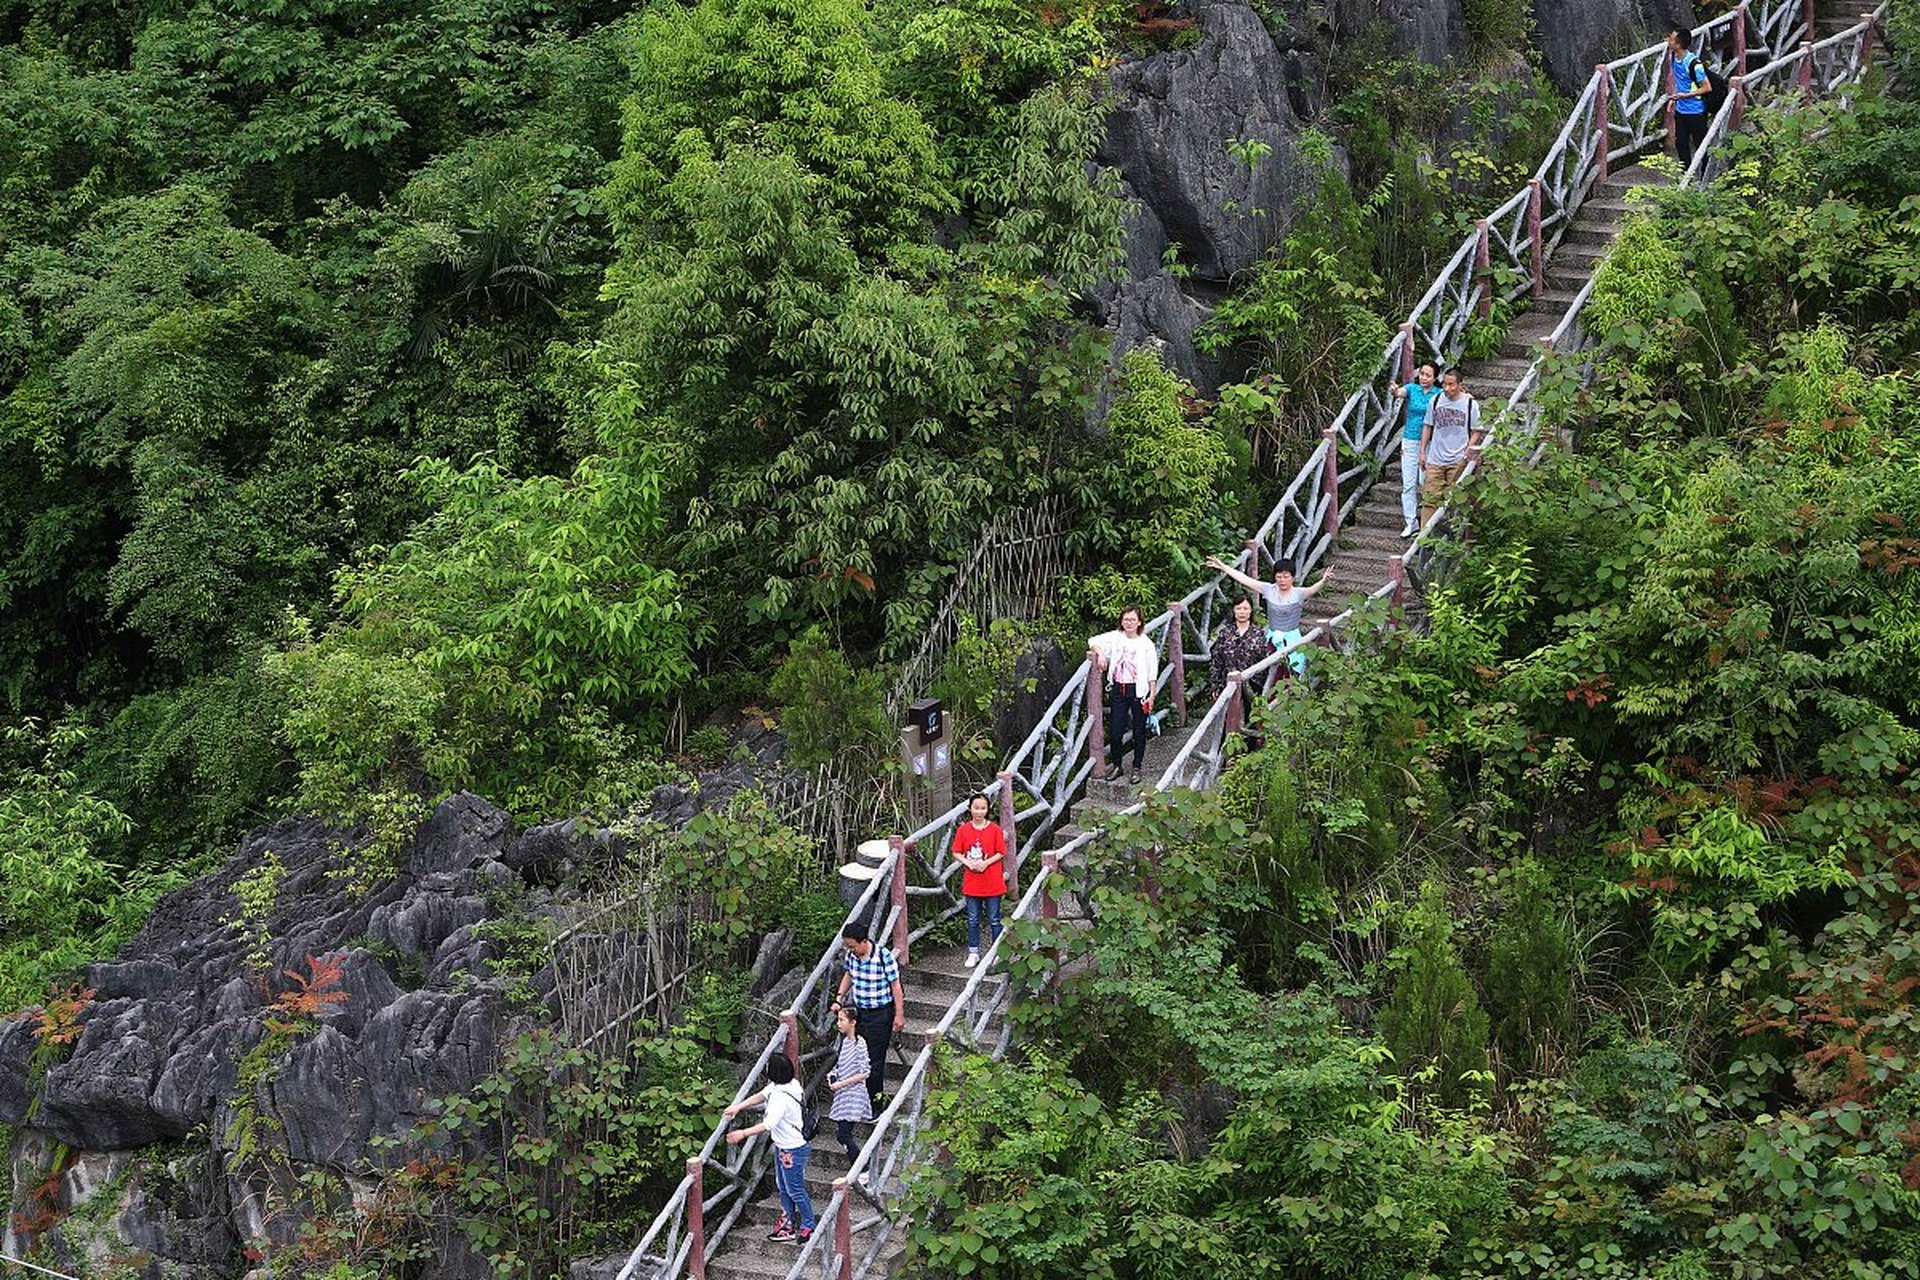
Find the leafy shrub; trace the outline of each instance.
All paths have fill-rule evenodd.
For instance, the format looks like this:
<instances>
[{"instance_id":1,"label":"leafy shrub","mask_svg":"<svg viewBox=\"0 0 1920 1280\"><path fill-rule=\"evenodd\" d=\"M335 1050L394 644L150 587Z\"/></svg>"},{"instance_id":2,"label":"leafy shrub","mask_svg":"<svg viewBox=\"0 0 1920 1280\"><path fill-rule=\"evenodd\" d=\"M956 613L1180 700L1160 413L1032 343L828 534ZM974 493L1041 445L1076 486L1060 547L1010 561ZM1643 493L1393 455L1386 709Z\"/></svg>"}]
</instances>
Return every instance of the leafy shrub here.
<instances>
[{"instance_id":1,"label":"leafy shrub","mask_svg":"<svg viewBox=\"0 0 1920 1280\"><path fill-rule=\"evenodd\" d=\"M1402 1070L1413 1076L1432 1066L1437 1072L1437 1093L1443 1104L1452 1105L1471 1096L1475 1074L1486 1072L1489 1021L1452 941L1452 919L1442 885L1430 879L1422 889L1421 898L1402 918L1402 941L1396 952L1398 967L1391 997L1379 1016L1381 1032Z\"/></svg>"},{"instance_id":2,"label":"leafy shrub","mask_svg":"<svg viewBox=\"0 0 1920 1280\"><path fill-rule=\"evenodd\" d=\"M820 627L811 628L800 637L772 678L769 691L781 707L780 726L787 739L787 762L801 769L838 761L858 769L878 769L890 756L893 727L887 715L881 674L873 670L857 671Z\"/></svg>"},{"instance_id":3,"label":"leafy shrub","mask_svg":"<svg viewBox=\"0 0 1920 1280\"><path fill-rule=\"evenodd\" d=\"M1511 1072L1530 1071L1543 1049L1550 1050L1563 1042L1571 1029L1571 989L1572 949L1548 870L1536 860L1525 859L1508 870L1502 880L1500 908L1494 917L1488 946L1485 985L1504 1062Z\"/></svg>"}]
</instances>

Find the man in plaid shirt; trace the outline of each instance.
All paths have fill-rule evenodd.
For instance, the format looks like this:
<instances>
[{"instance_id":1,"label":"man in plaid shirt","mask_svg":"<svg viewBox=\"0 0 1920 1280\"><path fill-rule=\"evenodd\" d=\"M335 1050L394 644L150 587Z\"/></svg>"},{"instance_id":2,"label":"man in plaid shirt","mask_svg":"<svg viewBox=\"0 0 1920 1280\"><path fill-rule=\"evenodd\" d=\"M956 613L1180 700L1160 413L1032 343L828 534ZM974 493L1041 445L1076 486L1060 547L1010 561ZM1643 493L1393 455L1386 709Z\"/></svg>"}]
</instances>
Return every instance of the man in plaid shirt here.
<instances>
[{"instance_id":1,"label":"man in plaid shirt","mask_svg":"<svg viewBox=\"0 0 1920 1280\"><path fill-rule=\"evenodd\" d=\"M867 1045L872 1066L866 1082L877 1118L882 1109L886 1054L893 1034L905 1027L904 1000L899 967L892 951L871 941L864 926L850 923L843 932L847 966L839 984L838 999L843 1006L853 1010L859 1035Z\"/></svg>"}]
</instances>

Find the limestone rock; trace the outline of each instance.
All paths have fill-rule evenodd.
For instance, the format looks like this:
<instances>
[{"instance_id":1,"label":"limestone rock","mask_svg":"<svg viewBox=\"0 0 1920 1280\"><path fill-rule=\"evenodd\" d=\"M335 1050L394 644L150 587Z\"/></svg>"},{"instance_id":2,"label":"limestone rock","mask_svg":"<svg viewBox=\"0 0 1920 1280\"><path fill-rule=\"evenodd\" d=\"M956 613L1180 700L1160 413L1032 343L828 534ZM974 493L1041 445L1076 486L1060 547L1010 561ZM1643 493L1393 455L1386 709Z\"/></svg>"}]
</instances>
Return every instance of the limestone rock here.
<instances>
[{"instance_id":1,"label":"limestone rock","mask_svg":"<svg viewBox=\"0 0 1920 1280\"><path fill-rule=\"evenodd\" d=\"M1578 94L1591 76L1596 63L1609 60L1637 47L1660 42L1664 28L1675 23L1691 27L1698 21L1688 0L1533 0L1536 37L1548 75L1563 92Z\"/></svg>"}]
</instances>

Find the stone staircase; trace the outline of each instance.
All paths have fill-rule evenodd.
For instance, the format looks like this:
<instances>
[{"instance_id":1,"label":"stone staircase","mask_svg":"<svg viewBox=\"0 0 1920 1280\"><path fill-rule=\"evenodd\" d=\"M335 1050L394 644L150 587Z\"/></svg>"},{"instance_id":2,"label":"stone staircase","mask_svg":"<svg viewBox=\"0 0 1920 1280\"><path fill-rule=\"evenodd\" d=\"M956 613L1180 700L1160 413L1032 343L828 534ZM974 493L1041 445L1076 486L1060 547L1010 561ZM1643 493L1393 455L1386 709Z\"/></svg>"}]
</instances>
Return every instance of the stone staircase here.
<instances>
[{"instance_id":1,"label":"stone staircase","mask_svg":"<svg viewBox=\"0 0 1920 1280\"><path fill-rule=\"evenodd\" d=\"M907 1026L894 1036L886 1068L888 1097L896 1092L907 1069L974 972L964 965L965 946L915 947L902 973ZM780 1214L778 1195L769 1173L758 1198L751 1202L706 1265L710 1280L774 1280L787 1274L800 1252L795 1244L767 1240ZM835 1135L835 1124L827 1118L825 1098L816 1098L821 1118L807 1169L807 1187L820 1220L815 1231L830 1231L833 1225L826 1217L834 1179L845 1175L850 1162ZM897 1179L873 1188L852 1202L853 1246L857 1257L864 1255L869 1237L881 1214L897 1212L903 1187ZM897 1230L879 1260L881 1274L891 1274L905 1245L905 1232ZM994 974L982 985L982 999L989 998L1006 977ZM857 1138L864 1142L873 1126L863 1123L855 1126ZM987 1036L998 1036L1001 1020L997 1014L987 1027Z\"/></svg>"},{"instance_id":2,"label":"stone staircase","mask_svg":"<svg viewBox=\"0 0 1920 1280\"><path fill-rule=\"evenodd\" d=\"M1668 183L1672 180L1640 164L1622 167L1594 188L1547 264L1544 291L1511 324L1498 354L1460 366L1465 389L1481 399L1484 418L1501 409L1533 362L1539 342L1553 332L1610 247L1629 208L1628 193L1637 186ZM1411 543L1399 535L1403 524L1399 487L1399 460L1395 455L1343 526L1328 563L1336 583L1307 603L1304 626L1321 625L1348 606L1356 592L1371 592L1390 577L1390 558L1405 551ZM1416 584L1409 580L1404 600L1408 621L1419 622L1420 600Z\"/></svg>"},{"instance_id":3,"label":"stone staircase","mask_svg":"<svg viewBox=\"0 0 1920 1280\"><path fill-rule=\"evenodd\" d=\"M1148 791L1188 740L1201 717L1205 715L1213 696L1206 686L1203 671L1190 668L1188 674L1188 724L1180 726L1169 702L1169 713L1162 722L1163 730L1159 736L1149 738L1141 771L1141 782L1137 785L1128 782L1125 774L1116 782L1102 781L1097 771L1085 784L1084 800L1109 811L1117 811L1132 804ZM1132 751L1130 743L1123 759L1123 768L1131 767ZM1055 833L1056 843L1065 843L1072 835L1061 837L1064 827Z\"/></svg>"}]
</instances>

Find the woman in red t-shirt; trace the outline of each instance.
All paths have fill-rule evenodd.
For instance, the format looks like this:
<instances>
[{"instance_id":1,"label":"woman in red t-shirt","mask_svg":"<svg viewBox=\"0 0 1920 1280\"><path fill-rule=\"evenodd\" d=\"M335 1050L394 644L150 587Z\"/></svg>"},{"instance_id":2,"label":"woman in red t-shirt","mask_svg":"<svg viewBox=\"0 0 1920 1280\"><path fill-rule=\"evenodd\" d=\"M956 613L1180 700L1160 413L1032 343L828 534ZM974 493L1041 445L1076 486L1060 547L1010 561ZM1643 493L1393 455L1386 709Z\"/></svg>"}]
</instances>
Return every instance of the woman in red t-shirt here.
<instances>
[{"instance_id":1,"label":"woman in red t-shirt","mask_svg":"<svg viewBox=\"0 0 1920 1280\"><path fill-rule=\"evenodd\" d=\"M984 792L969 801L969 818L961 823L955 833L952 848L953 857L964 866L963 887L967 908L969 950L965 963L969 968L978 963L980 947L980 916L983 905L987 911L992 939L997 940L1002 931L1002 898L1006 891L1004 864L1007 850L1004 834L998 824L987 819L990 803Z\"/></svg>"}]
</instances>

